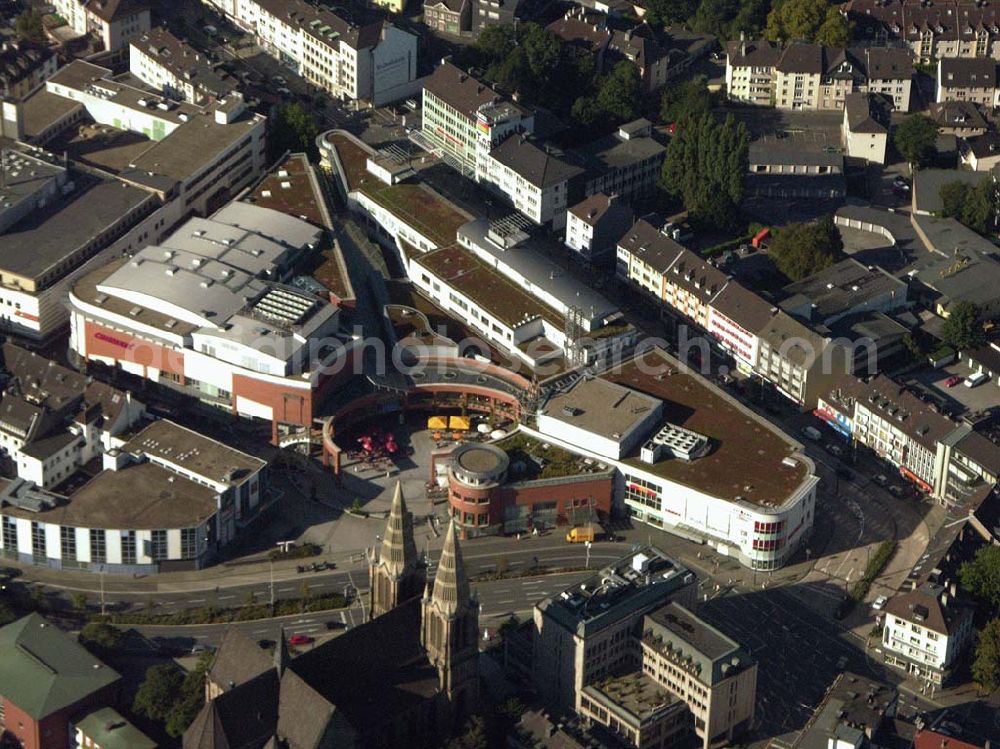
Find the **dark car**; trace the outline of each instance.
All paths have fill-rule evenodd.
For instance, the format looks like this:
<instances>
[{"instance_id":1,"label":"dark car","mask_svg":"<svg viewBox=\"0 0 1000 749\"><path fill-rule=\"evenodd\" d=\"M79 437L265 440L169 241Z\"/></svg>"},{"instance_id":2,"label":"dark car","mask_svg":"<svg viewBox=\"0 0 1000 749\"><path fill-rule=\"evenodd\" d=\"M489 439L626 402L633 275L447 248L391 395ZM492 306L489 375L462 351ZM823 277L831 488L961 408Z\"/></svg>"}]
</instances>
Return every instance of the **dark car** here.
<instances>
[{"instance_id":1,"label":"dark car","mask_svg":"<svg viewBox=\"0 0 1000 749\"><path fill-rule=\"evenodd\" d=\"M325 626L328 631L332 631L342 629L346 627L345 623L341 621L337 620L330 620L325 623Z\"/></svg>"},{"instance_id":2,"label":"dark car","mask_svg":"<svg viewBox=\"0 0 1000 749\"><path fill-rule=\"evenodd\" d=\"M270 639L260 639L257 643L261 649L270 649L275 647L276 645L275 641Z\"/></svg>"}]
</instances>

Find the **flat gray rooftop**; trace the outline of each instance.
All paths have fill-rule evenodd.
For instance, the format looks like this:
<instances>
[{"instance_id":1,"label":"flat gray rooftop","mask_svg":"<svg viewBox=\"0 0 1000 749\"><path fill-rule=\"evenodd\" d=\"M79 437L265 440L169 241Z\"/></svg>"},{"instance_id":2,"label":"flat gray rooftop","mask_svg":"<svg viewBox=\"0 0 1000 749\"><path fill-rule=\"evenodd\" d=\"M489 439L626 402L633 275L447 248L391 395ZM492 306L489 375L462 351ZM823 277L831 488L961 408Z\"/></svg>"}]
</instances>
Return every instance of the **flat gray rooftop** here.
<instances>
[{"instance_id":1,"label":"flat gray rooftop","mask_svg":"<svg viewBox=\"0 0 1000 749\"><path fill-rule=\"evenodd\" d=\"M623 437L653 412L660 410L664 404L661 400L600 378L578 380L568 391L554 395L545 403L544 415L575 427L612 439Z\"/></svg>"},{"instance_id":2,"label":"flat gray rooftop","mask_svg":"<svg viewBox=\"0 0 1000 749\"><path fill-rule=\"evenodd\" d=\"M53 266L61 262L147 200L154 200L153 196L143 191L118 182L98 180L80 173L72 173L75 190L68 196L28 215L0 237L0 268L11 273L31 278L38 278Z\"/></svg>"},{"instance_id":3,"label":"flat gray rooftop","mask_svg":"<svg viewBox=\"0 0 1000 749\"><path fill-rule=\"evenodd\" d=\"M126 443L121 449L127 452L145 454L182 467L187 470L214 481L239 483L242 477L259 470L266 465L264 461L230 447L168 420L161 419L150 424Z\"/></svg>"}]
</instances>

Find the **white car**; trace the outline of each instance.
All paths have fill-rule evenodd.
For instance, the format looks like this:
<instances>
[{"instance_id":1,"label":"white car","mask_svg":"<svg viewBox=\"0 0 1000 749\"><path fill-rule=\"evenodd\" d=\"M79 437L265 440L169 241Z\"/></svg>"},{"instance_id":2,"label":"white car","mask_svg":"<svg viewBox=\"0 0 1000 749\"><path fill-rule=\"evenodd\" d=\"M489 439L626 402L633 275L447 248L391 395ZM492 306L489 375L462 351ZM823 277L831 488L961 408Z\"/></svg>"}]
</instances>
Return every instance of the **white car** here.
<instances>
[{"instance_id":1,"label":"white car","mask_svg":"<svg viewBox=\"0 0 1000 749\"><path fill-rule=\"evenodd\" d=\"M872 605L872 609L877 611L881 611L885 606L888 600L886 596L880 595L873 601Z\"/></svg>"}]
</instances>

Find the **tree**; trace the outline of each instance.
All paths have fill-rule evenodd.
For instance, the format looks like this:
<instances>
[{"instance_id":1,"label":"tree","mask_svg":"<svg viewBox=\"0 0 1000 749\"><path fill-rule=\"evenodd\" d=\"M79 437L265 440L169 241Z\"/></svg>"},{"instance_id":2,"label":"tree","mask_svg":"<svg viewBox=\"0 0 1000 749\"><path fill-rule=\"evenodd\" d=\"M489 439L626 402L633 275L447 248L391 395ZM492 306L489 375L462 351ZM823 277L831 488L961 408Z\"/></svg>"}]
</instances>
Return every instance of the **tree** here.
<instances>
[{"instance_id":1,"label":"tree","mask_svg":"<svg viewBox=\"0 0 1000 749\"><path fill-rule=\"evenodd\" d=\"M202 654L195 668L186 674L178 696L166 718L166 732L172 737L180 737L193 721L204 704L204 684L206 675L212 660L212 655L206 652Z\"/></svg>"},{"instance_id":2,"label":"tree","mask_svg":"<svg viewBox=\"0 0 1000 749\"><path fill-rule=\"evenodd\" d=\"M269 136L272 157L276 158L287 151L298 152L306 152L313 159L316 155L315 139L319 133L319 126L313 115L298 102L282 105L274 119L273 127Z\"/></svg>"},{"instance_id":3,"label":"tree","mask_svg":"<svg viewBox=\"0 0 1000 749\"><path fill-rule=\"evenodd\" d=\"M933 163L936 153L937 127L933 121L921 114L913 114L906 117L896 130L893 139L894 144L901 155L914 168L918 169L923 168Z\"/></svg>"},{"instance_id":4,"label":"tree","mask_svg":"<svg viewBox=\"0 0 1000 749\"><path fill-rule=\"evenodd\" d=\"M982 234L988 234L996 226L998 210L1000 210L1000 199L998 199L996 183L990 177L985 177L974 185L957 182L948 183L943 186L940 192L943 205L942 214L957 219L970 228Z\"/></svg>"},{"instance_id":5,"label":"tree","mask_svg":"<svg viewBox=\"0 0 1000 749\"><path fill-rule=\"evenodd\" d=\"M740 7L738 0L701 0L695 13L690 20L692 29L702 33L712 34L721 38L725 38L728 25L739 13Z\"/></svg>"},{"instance_id":6,"label":"tree","mask_svg":"<svg viewBox=\"0 0 1000 749\"><path fill-rule=\"evenodd\" d=\"M19 38L28 41L38 43L44 42L46 38L43 22L43 16L36 8L30 8L20 14L17 18L15 26L15 30Z\"/></svg>"},{"instance_id":7,"label":"tree","mask_svg":"<svg viewBox=\"0 0 1000 749\"><path fill-rule=\"evenodd\" d=\"M991 694L1000 687L1000 617L992 620L980 631L971 670L973 679L983 693Z\"/></svg>"},{"instance_id":8,"label":"tree","mask_svg":"<svg viewBox=\"0 0 1000 749\"><path fill-rule=\"evenodd\" d=\"M646 10L643 21L649 24L651 28L657 31L668 25L683 23L689 20L695 13L698 6L698 0L648 0L645 4Z\"/></svg>"},{"instance_id":9,"label":"tree","mask_svg":"<svg viewBox=\"0 0 1000 749\"><path fill-rule=\"evenodd\" d=\"M984 334L980 320L979 308L973 303L964 300L953 303L948 310L948 316L941 328L941 337L944 342L957 351L965 351L977 348L984 343ZM998 585L1000 585L1000 577L998 577Z\"/></svg>"},{"instance_id":10,"label":"tree","mask_svg":"<svg viewBox=\"0 0 1000 749\"><path fill-rule=\"evenodd\" d=\"M72 599L73 610L81 613L86 611L87 603L86 594L79 592L73 594Z\"/></svg>"},{"instance_id":11,"label":"tree","mask_svg":"<svg viewBox=\"0 0 1000 749\"><path fill-rule=\"evenodd\" d=\"M713 104L712 96L707 87L707 79L702 75L694 78L669 84L664 88L661 96L660 121L664 123L675 123L688 118L694 119L699 118L704 114L710 112Z\"/></svg>"},{"instance_id":12,"label":"tree","mask_svg":"<svg viewBox=\"0 0 1000 749\"><path fill-rule=\"evenodd\" d=\"M846 17L835 8L829 8L824 21L817 30L814 36L814 41L819 44L834 47L843 47L849 44L851 36L851 27Z\"/></svg>"},{"instance_id":13,"label":"tree","mask_svg":"<svg viewBox=\"0 0 1000 749\"><path fill-rule=\"evenodd\" d=\"M617 123L625 122L636 118L640 110L641 102L641 82L637 67L625 59L616 64L612 70L601 82L596 101L597 106L606 118Z\"/></svg>"},{"instance_id":14,"label":"tree","mask_svg":"<svg viewBox=\"0 0 1000 749\"><path fill-rule=\"evenodd\" d=\"M827 216L814 223L792 223L774 230L768 252L781 272L791 280L797 281L830 266L838 259L842 245L838 232L833 222L832 216Z\"/></svg>"},{"instance_id":15,"label":"tree","mask_svg":"<svg viewBox=\"0 0 1000 749\"><path fill-rule=\"evenodd\" d=\"M119 647L124 636L121 630L105 622L90 622L83 627L78 637L79 642L90 651L97 653L110 651Z\"/></svg>"},{"instance_id":16,"label":"tree","mask_svg":"<svg viewBox=\"0 0 1000 749\"><path fill-rule=\"evenodd\" d=\"M720 123L708 112L697 118L686 118L678 123L677 130L668 147L661 174L661 187L667 194L680 198L693 221L718 226L732 226L737 222L739 205L743 196L748 154L747 136L744 124L736 124L731 116Z\"/></svg>"},{"instance_id":17,"label":"tree","mask_svg":"<svg viewBox=\"0 0 1000 749\"><path fill-rule=\"evenodd\" d=\"M990 545L981 548L972 560L963 564L960 569L959 575L962 586L978 599L990 608L990 615L997 615L1000 611L1000 546Z\"/></svg>"},{"instance_id":18,"label":"tree","mask_svg":"<svg viewBox=\"0 0 1000 749\"><path fill-rule=\"evenodd\" d=\"M796 40L810 42L816 41L819 30L828 23L833 23L830 15L839 16L837 9L830 6L827 0L777 0L767 17L765 34L768 39L778 41Z\"/></svg>"},{"instance_id":19,"label":"tree","mask_svg":"<svg viewBox=\"0 0 1000 749\"><path fill-rule=\"evenodd\" d=\"M165 720L173 707L179 691L184 683L184 678L176 666L170 662L150 667L146 672L145 677L136 694L133 704L134 711L153 720L161 722Z\"/></svg>"}]
</instances>

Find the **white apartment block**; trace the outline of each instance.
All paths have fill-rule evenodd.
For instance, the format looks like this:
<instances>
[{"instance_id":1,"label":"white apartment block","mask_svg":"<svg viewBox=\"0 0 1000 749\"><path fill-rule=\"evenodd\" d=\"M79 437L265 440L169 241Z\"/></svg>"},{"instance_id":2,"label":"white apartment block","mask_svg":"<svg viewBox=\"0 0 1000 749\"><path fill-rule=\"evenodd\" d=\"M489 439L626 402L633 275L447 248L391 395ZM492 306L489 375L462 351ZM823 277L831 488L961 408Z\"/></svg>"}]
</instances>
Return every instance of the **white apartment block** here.
<instances>
[{"instance_id":1,"label":"white apartment block","mask_svg":"<svg viewBox=\"0 0 1000 749\"><path fill-rule=\"evenodd\" d=\"M971 607L956 599L955 587L946 588L939 584L924 582L916 590L894 596L886 607L882 638L883 658L886 663L902 670L921 681L939 686L946 683L958 658L973 641L974 629Z\"/></svg>"},{"instance_id":2,"label":"white apartment block","mask_svg":"<svg viewBox=\"0 0 1000 749\"><path fill-rule=\"evenodd\" d=\"M78 34L93 34L103 42L104 49L115 53L124 51L128 44L129 40L150 30L150 8L143 0L52 0L57 13L67 20L70 27Z\"/></svg>"},{"instance_id":3,"label":"white apartment block","mask_svg":"<svg viewBox=\"0 0 1000 749\"><path fill-rule=\"evenodd\" d=\"M173 35L163 27L159 27L131 40L129 46L129 70L136 77L171 98L199 105L223 98L236 89L236 81L218 72L214 64L199 50Z\"/></svg>"},{"instance_id":4,"label":"white apartment block","mask_svg":"<svg viewBox=\"0 0 1000 749\"><path fill-rule=\"evenodd\" d=\"M311 5L303 0L238 0L222 3L202 0L227 14L242 28L256 35L259 43L269 54L290 67L319 89L345 101L366 101L379 105L414 94L417 65L417 37L387 22L378 21L359 26L320 6Z\"/></svg>"}]
</instances>

